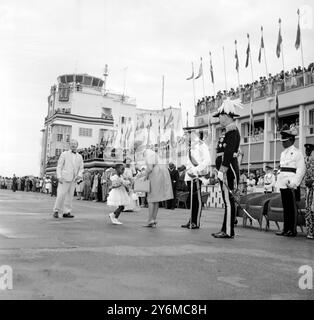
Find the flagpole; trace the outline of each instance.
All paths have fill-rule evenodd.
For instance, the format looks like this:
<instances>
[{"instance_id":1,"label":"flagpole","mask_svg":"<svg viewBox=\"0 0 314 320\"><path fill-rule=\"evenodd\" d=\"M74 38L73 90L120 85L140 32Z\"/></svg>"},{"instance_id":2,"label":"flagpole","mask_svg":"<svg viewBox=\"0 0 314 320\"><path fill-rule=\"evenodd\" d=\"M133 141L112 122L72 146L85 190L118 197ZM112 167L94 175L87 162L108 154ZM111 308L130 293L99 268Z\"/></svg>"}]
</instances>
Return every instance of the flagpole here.
<instances>
[{"instance_id":1,"label":"flagpole","mask_svg":"<svg viewBox=\"0 0 314 320\"><path fill-rule=\"evenodd\" d=\"M252 114L252 96L251 94L250 110L249 127L249 137L248 154L248 178L250 174L250 163L251 147L251 133L252 125L251 127L252 118L251 120Z\"/></svg>"},{"instance_id":2,"label":"flagpole","mask_svg":"<svg viewBox=\"0 0 314 320\"><path fill-rule=\"evenodd\" d=\"M266 56L265 45L264 40L263 38L264 49L263 47L264 57L265 65L266 73L266 77L268 80L269 73L268 75L268 70ZM263 37L263 27L262 25L261 29L262 39Z\"/></svg>"},{"instance_id":3,"label":"flagpole","mask_svg":"<svg viewBox=\"0 0 314 320\"><path fill-rule=\"evenodd\" d=\"M200 58L201 62L202 74L203 90L203 95L205 99L205 88L204 79L204 75L202 61L202 57Z\"/></svg>"},{"instance_id":4,"label":"flagpole","mask_svg":"<svg viewBox=\"0 0 314 320\"><path fill-rule=\"evenodd\" d=\"M225 54L224 45L223 48L223 53L224 65L224 69L225 83L225 89L227 92L227 84L226 69Z\"/></svg>"},{"instance_id":5,"label":"flagpole","mask_svg":"<svg viewBox=\"0 0 314 320\"><path fill-rule=\"evenodd\" d=\"M302 41L301 30L300 32L300 41L301 53L302 63L303 73L303 77L304 87L305 85L305 79L304 66L304 62L303 47ZM299 8L297 12L298 16L298 28L300 28L300 12Z\"/></svg>"},{"instance_id":6,"label":"flagpole","mask_svg":"<svg viewBox=\"0 0 314 320\"><path fill-rule=\"evenodd\" d=\"M286 90L286 82L285 69L284 58L283 45L283 41L281 41L281 46L282 62L283 67L284 81L284 90ZM281 31L281 18L279 18L279 26L281 38L282 38Z\"/></svg>"},{"instance_id":7,"label":"flagpole","mask_svg":"<svg viewBox=\"0 0 314 320\"><path fill-rule=\"evenodd\" d=\"M210 56L210 65L211 69L210 71L211 73L212 75L213 74L212 59L211 51L209 52ZM212 80L212 81L214 96L215 98L216 94L214 80L213 76L211 75Z\"/></svg>"},{"instance_id":8,"label":"flagpole","mask_svg":"<svg viewBox=\"0 0 314 320\"><path fill-rule=\"evenodd\" d=\"M192 67L193 81L193 93L194 105L194 109L196 105L195 91L195 87L194 72L194 66L192 61Z\"/></svg>"},{"instance_id":9,"label":"flagpole","mask_svg":"<svg viewBox=\"0 0 314 320\"><path fill-rule=\"evenodd\" d=\"M247 35L249 46L250 51L249 49L250 64L252 81L252 85L253 85L251 93L251 98L250 112L250 117L251 119L251 115L253 107L254 89L255 89L254 82L254 78L252 61L250 45L250 38L248 33ZM251 129L251 120L250 123L250 127L249 125L250 130L249 135L249 140L248 157L248 168L249 170L250 169L251 151L251 138L252 134ZM248 175L250 171L248 170Z\"/></svg>"},{"instance_id":10,"label":"flagpole","mask_svg":"<svg viewBox=\"0 0 314 320\"><path fill-rule=\"evenodd\" d=\"M164 74L162 77L162 111L164 108Z\"/></svg>"},{"instance_id":11,"label":"flagpole","mask_svg":"<svg viewBox=\"0 0 314 320\"><path fill-rule=\"evenodd\" d=\"M237 63L236 61L237 65L237 73L238 85L240 91L240 84L239 69L238 57L237 48L237 40L235 40L235 47L236 53Z\"/></svg>"}]
</instances>

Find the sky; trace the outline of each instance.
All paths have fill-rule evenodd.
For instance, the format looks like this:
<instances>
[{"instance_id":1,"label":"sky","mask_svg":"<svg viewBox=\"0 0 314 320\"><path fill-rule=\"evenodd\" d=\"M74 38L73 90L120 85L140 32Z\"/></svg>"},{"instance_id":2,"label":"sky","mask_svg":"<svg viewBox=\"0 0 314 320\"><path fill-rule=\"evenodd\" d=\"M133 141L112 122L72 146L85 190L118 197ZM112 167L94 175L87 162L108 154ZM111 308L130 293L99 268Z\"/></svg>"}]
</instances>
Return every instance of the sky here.
<instances>
[{"instance_id":1,"label":"sky","mask_svg":"<svg viewBox=\"0 0 314 320\"><path fill-rule=\"evenodd\" d=\"M260 27L264 27L264 38L268 72L274 74L282 70L282 60L275 56L278 33L278 18L282 18L282 28L284 63L286 70L302 64L301 51L294 48L297 26L297 9L301 8L301 26L304 60L306 66L314 60L314 6L312 0L262 0L192 0L61 0L1 0L0 5L0 99L1 116L0 131L0 176L39 174L41 143L41 131L44 127L44 119L47 114L47 99L51 86L56 83L58 75L69 73L87 73L101 78L105 63L110 68L106 89L121 92L126 84L126 94L136 98L137 106L141 108L161 108L162 92L162 77L165 77L164 105L176 107L181 103L184 124L189 111L189 124L193 123L194 114L192 81L185 80L191 75L191 61L197 74L201 56L203 60L204 77L195 81L196 99L203 97L203 78L205 95L213 95L213 87L210 81L209 64L209 50L212 54L216 91L225 89L223 46L225 51L227 88L236 87L238 79L235 68L234 41L237 40L240 65L239 77L242 84L251 82L252 73L250 68L245 68L247 33L250 33L253 73L254 80L266 74L264 59L260 65L257 60L260 43Z\"/></svg>"}]
</instances>

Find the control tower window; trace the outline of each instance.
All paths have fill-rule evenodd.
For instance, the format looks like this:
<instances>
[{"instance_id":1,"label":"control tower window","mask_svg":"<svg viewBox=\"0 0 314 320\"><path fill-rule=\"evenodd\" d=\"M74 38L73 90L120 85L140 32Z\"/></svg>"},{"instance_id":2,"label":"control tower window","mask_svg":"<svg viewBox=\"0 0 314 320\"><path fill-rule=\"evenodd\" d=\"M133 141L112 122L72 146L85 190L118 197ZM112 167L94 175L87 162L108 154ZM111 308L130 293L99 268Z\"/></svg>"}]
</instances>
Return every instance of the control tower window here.
<instances>
[{"instance_id":1,"label":"control tower window","mask_svg":"<svg viewBox=\"0 0 314 320\"><path fill-rule=\"evenodd\" d=\"M95 78L93 78L92 82L92 86L93 86L97 87L99 82L99 79Z\"/></svg>"},{"instance_id":2,"label":"control tower window","mask_svg":"<svg viewBox=\"0 0 314 320\"><path fill-rule=\"evenodd\" d=\"M67 83L71 83L74 82L74 76L72 75L67 75L66 77L66 81Z\"/></svg>"},{"instance_id":3,"label":"control tower window","mask_svg":"<svg viewBox=\"0 0 314 320\"><path fill-rule=\"evenodd\" d=\"M82 83L83 81L83 76L79 75L76 75L76 82L78 83Z\"/></svg>"},{"instance_id":4,"label":"control tower window","mask_svg":"<svg viewBox=\"0 0 314 320\"><path fill-rule=\"evenodd\" d=\"M92 83L92 77L88 76L84 76L83 84L88 85L90 86Z\"/></svg>"}]
</instances>

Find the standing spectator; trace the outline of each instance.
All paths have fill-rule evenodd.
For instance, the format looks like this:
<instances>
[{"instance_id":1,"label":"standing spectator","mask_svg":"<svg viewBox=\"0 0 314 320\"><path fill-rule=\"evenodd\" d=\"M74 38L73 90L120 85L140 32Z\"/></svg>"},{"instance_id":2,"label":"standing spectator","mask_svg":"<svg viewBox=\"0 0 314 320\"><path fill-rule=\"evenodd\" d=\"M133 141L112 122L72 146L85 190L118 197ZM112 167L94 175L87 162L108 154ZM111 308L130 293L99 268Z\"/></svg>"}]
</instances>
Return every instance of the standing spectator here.
<instances>
[{"instance_id":1,"label":"standing spectator","mask_svg":"<svg viewBox=\"0 0 314 320\"><path fill-rule=\"evenodd\" d=\"M174 210L176 206L176 201L177 187L179 179L179 173L174 164L172 163L173 162L169 163L169 172L171 180L172 185L173 197L172 199L168 200L167 201L166 208L169 209Z\"/></svg>"},{"instance_id":2,"label":"standing spectator","mask_svg":"<svg viewBox=\"0 0 314 320\"><path fill-rule=\"evenodd\" d=\"M49 176L47 176L45 180L45 192L46 194L50 194L51 192L51 180Z\"/></svg>"},{"instance_id":3,"label":"standing spectator","mask_svg":"<svg viewBox=\"0 0 314 320\"><path fill-rule=\"evenodd\" d=\"M256 181L254 173L250 173L249 178L247 181L247 193L253 193L255 190Z\"/></svg>"},{"instance_id":4,"label":"standing spectator","mask_svg":"<svg viewBox=\"0 0 314 320\"><path fill-rule=\"evenodd\" d=\"M107 201L108 193L109 193L110 177L113 170L113 168L109 168L105 170L104 171L101 178L102 192L102 201L105 202Z\"/></svg>"},{"instance_id":5,"label":"standing spectator","mask_svg":"<svg viewBox=\"0 0 314 320\"><path fill-rule=\"evenodd\" d=\"M239 186L240 194L243 195L247 194L247 177L244 171L245 170L241 170L241 174L239 180Z\"/></svg>"},{"instance_id":6,"label":"standing spectator","mask_svg":"<svg viewBox=\"0 0 314 320\"><path fill-rule=\"evenodd\" d=\"M96 202L97 200L98 184L98 172L97 170L94 174L92 188L92 196L91 196L93 201Z\"/></svg>"},{"instance_id":7,"label":"standing spectator","mask_svg":"<svg viewBox=\"0 0 314 320\"><path fill-rule=\"evenodd\" d=\"M86 170L83 175L84 187L84 200L90 200L91 190L92 177L91 174L89 170Z\"/></svg>"},{"instance_id":8,"label":"standing spectator","mask_svg":"<svg viewBox=\"0 0 314 320\"><path fill-rule=\"evenodd\" d=\"M16 192L16 191L18 187L17 183L17 179L15 175L16 174L13 174L12 183L12 191L15 192Z\"/></svg>"},{"instance_id":9,"label":"standing spectator","mask_svg":"<svg viewBox=\"0 0 314 320\"><path fill-rule=\"evenodd\" d=\"M307 238L313 240L314 238L314 205L313 201L314 187L314 156L312 156L312 152L314 149L314 145L312 144L305 144L305 151L306 155L305 159L306 167L305 177L306 195L306 214L305 216L307 232Z\"/></svg>"},{"instance_id":10,"label":"standing spectator","mask_svg":"<svg viewBox=\"0 0 314 320\"><path fill-rule=\"evenodd\" d=\"M275 176L272 171L272 168L270 166L266 166L266 173L264 179L264 192L265 194L273 192L275 187Z\"/></svg>"},{"instance_id":11,"label":"standing spectator","mask_svg":"<svg viewBox=\"0 0 314 320\"><path fill-rule=\"evenodd\" d=\"M58 180L55 174L53 174L51 180L51 196L57 196L57 194Z\"/></svg>"},{"instance_id":12,"label":"standing spectator","mask_svg":"<svg viewBox=\"0 0 314 320\"><path fill-rule=\"evenodd\" d=\"M17 178L18 190L21 191L21 178L19 177Z\"/></svg>"},{"instance_id":13,"label":"standing spectator","mask_svg":"<svg viewBox=\"0 0 314 320\"><path fill-rule=\"evenodd\" d=\"M187 166L182 165L182 166L178 168L179 176L177 187L177 191L181 191L185 192L190 190L189 189L185 181L186 167Z\"/></svg>"}]
</instances>

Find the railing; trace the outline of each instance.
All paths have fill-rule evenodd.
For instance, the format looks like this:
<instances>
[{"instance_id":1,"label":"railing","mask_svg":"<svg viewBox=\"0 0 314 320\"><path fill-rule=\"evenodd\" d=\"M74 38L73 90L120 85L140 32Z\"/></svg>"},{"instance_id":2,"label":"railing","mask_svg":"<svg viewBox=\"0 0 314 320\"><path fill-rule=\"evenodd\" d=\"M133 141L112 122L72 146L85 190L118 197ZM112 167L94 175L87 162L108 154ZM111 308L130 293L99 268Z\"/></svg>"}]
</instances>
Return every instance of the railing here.
<instances>
[{"instance_id":1,"label":"railing","mask_svg":"<svg viewBox=\"0 0 314 320\"><path fill-rule=\"evenodd\" d=\"M309 85L314 84L314 72L305 72L304 75L301 73L297 75L293 76L286 77L285 80L274 80L271 82L263 84L259 83L254 87L253 97L253 101L264 98L271 95L275 94L276 90L280 93L281 92L286 92L297 88L304 87ZM223 97L216 97L216 99L207 102L203 101L196 106L196 116L208 114L208 111L212 112L218 109L221 105L223 101ZM252 88L246 88L239 92L235 92L229 97L232 99L236 99L240 98L241 102L245 104L250 102L252 93Z\"/></svg>"}]
</instances>

